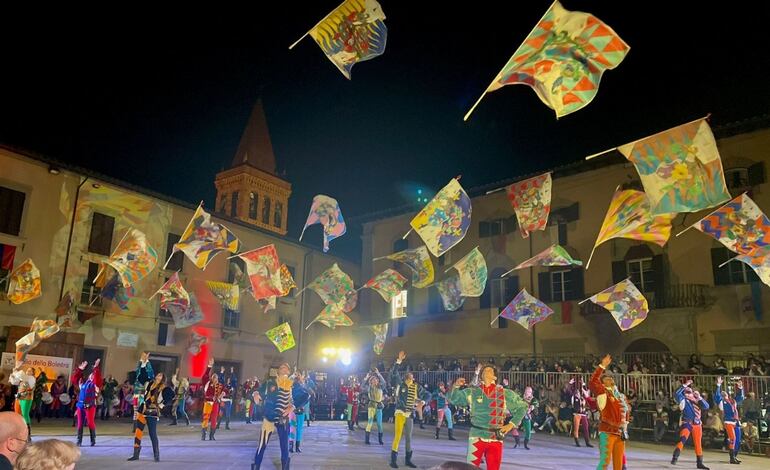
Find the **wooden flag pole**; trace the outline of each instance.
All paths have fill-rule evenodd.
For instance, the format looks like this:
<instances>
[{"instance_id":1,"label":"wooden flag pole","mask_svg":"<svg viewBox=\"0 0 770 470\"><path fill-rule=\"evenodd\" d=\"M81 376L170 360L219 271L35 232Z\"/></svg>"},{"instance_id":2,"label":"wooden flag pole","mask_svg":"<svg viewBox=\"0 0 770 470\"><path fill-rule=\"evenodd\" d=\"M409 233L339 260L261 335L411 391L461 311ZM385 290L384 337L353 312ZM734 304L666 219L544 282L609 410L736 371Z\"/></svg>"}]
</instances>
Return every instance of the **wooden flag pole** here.
<instances>
[{"instance_id":1,"label":"wooden flag pole","mask_svg":"<svg viewBox=\"0 0 770 470\"><path fill-rule=\"evenodd\" d=\"M721 268L737 258L737 256L734 257L729 259L718 266L718 268Z\"/></svg>"},{"instance_id":2,"label":"wooden flag pole","mask_svg":"<svg viewBox=\"0 0 770 470\"><path fill-rule=\"evenodd\" d=\"M704 216L700 219L686 228L675 235L675 237L678 237L694 227L698 224L704 219L712 215L723 208L728 204L737 199L747 194L747 192L743 192L742 194L737 197L730 200L718 208L708 214Z\"/></svg>"},{"instance_id":3,"label":"wooden flag pole","mask_svg":"<svg viewBox=\"0 0 770 470\"><path fill-rule=\"evenodd\" d=\"M586 272L589 269L591 261L595 251L598 246L598 244L597 243L601 235L601 229L600 227L600 232L597 236L597 242L596 241L593 247L585 268ZM621 186L621 184L617 185L615 190L611 198L610 207L612 206L612 201L614 198L615 194L620 190ZM609 211L609 206L608 208L608 213ZM606 214L605 217L606 219ZM602 226L604 225L603 223Z\"/></svg>"},{"instance_id":4,"label":"wooden flag pole","mask_svg":"<svg viewBox=\"0 0 770 470\"><path fill-rule=\"evenodd\" d=\"M514 268L504 273L499 277L502 278L506 276L517 269L516 268L515 266Z\"/></svg>"},{"instance_id":5,"label":"wooden flag pole","mask_svg":"<svg viewBox=\"0 0 770 470\"><path fill-rule=\"evenodd\" d=\"M537 28L546 16L550 11L553 6L556 2L556 0L549 7L539 21L536 22L530 33L526 35L520 46L517 48L508 61L506 61L501 70L495 76L492 81L488 86L470 109L465 115L463 119L464 122L467 121L471 114L475 109L481 101L490 90L490 88L495 82L500 75L505 69L505 67L521 48L529 37L535 32Z\"/></svg>"},{"instance_id":6,"label":"wooden flag pole","mask_svg":"<svg viewBox=\"0 0 770 470\"><path fill-rule=\"evenodd\" d=\"M314 26L303 35L297 40L288 47L289 51L292 49L322 23L332 14L339 8L344 5L348 0L344 1L337 7L330 12L324 17Z\"/></svg>"},{"instance_id":7,"label":"wooden flag pole","mask_svg":"<svg viewBox=\"0 0 770 470\"><path fill-rule=\"evenodd\" d=\"M588 260L586 264L585 270L588 270L589 267L596 248L596 245L593 247Z\"/></svg>"}]
</instances>

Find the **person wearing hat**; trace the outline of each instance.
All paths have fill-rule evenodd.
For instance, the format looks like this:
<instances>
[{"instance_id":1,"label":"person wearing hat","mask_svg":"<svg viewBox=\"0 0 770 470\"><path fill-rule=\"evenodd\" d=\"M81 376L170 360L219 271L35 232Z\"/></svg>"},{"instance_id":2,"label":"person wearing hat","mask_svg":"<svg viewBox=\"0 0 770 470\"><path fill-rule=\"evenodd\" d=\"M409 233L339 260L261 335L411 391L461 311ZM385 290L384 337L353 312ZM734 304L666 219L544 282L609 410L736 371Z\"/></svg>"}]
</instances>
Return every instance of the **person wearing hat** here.
<instances>
[{"instance_id":1,"label":"person wearing hat","mask_svg":"<svg viewBox=\"0 0 770 470\"><path fill-rule=\"evenodd\" d=\"M252 470L259 470L272 433L278 433L281 456L281 469L286 470L290 469L290 458L288 450L289 430L289 424L290 416L294 410L294 406L292 394L293 382L289 376L291 367L286 363L282 363L277 370L277 377L266 380L259 390L252 395L255 403L262 402L264 411L262 426Z\"/></svg>"},{"instance_id":2,"label":"person wearing hat","mask_svg":"<svg viewBox=\"0 0 770 470\"><path fill-rule=\"evenodd\" d=\"M680 386L676 393L676 397L681 411L680 440L677 444L672 455L671 464L675 465L686 442L692 437L696 455L696 468L705 470L709 470L703 463L703 452L701 443L702 435L702 420L701 418L703 411L708 410L709 406L705 399L696 391L691 386L693 380L689 380Z\"/></svg>"},{"instance_id":3,"label":"person wearing hat","mask_svg":"<svg viewBox=\"0 0 770 470\"><path fill-rule=\"evenodd\" d=\"M214 436L217 428L217 420L219 416L220 405L225 393L223 385L219 382L219 378L217 374L212 372L215 358L211 358L205 371L201 379L201 383L204 384L204 402L201 427L201 440L206 440L206 431L209 430L209 440L215 440Z\"/></svg>"}]
</instances>

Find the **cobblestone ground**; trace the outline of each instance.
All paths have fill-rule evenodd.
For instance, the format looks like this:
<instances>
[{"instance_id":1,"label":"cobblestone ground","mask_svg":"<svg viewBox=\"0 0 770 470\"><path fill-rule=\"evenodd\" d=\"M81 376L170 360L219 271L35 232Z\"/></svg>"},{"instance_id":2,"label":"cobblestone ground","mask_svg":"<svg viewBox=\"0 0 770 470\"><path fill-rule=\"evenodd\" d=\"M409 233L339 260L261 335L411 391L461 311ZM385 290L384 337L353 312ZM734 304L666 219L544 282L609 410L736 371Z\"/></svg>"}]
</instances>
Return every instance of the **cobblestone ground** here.
<instances>
[{"instance_id":1,"label":"cobblestone ground","mask_svg":"<svg viewBox=\"0 0 770 470\"><path fill-rule=\"evenodd\" d=\"M145 445L139 462L126 462L131 453L133 440L130 422L97 421L97 445L90 448L86 429L81 461L76 468L83 470L156 468L185 470L202 469L249 469L253 457L260 425L233 422L229 431L222 427L216 434L216 441L200 441L200 426L168 426L166 420L158 427L162 461L156 465L152 460L152 451L149 436L145 434ZM349 432L344 422L314 422L310 428L306 429L301 454L292 454L291 468L295 470L308 469L387 469L393 432L392 425L386 423L384 445L364 445L364 431ZM511 437L505 441L503 469L596 469L598 448L575 447L572 440L562 436L535 434L530 445L531 450L514 449ZM434 440L433 427L421 430L416 425L412 442L414 452L413 461L419 468L430 468L447 460L465 460L467 432L461 429L455 431L456 442L446 440L446 428L442 429L441 440ZM695 468L695 457L691 448L687 448L676 467L669 465L672 446L641 443L631 441L627 451L628 469ZM728 455L723 452L707 451L704 461L711 469L734 468L749 470L770 468L770 458L742 455L743 464L739 467L728 466ZM75 429L63 421L50 420L39 424L33 424L33 439L56 438L75 442ZM266 454L262 469L280 469L280 454L277 440L273 437ZM403 443L399 457L399 466L403 469Z\"/></svg>"}]
</instances>

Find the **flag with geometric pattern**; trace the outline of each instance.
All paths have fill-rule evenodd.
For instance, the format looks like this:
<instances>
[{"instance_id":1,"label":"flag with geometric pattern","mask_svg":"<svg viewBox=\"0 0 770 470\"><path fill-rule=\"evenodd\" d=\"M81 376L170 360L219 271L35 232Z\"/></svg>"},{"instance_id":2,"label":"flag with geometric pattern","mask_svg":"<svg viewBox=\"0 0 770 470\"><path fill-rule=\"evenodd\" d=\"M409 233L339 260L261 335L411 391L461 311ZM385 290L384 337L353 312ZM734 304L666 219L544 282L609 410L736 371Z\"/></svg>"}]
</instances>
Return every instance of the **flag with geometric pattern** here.
<instances>
[{"instance_id":1,"label":"flag with geometric pattern","mask_svg":"<svg viewBox=\"0 0 770 470\"><path fill-rule=\"evenodd\" d=\"M412 270L412 286L416 288L423 288L431 284L434 279L434 268L430 255L426 246L423 245L417 248L405 250L372 260L387 259L402 263Z\"/></svg>"},{"instance_id":2,"label":"flag with geometric pattern","mask_svg":"<svg viewBox=\"0 0 770 470\"><path fill-rule=\"evenodd\" d=\"M353 321L346 314L344 310L344 303L339 303L337 304L332 304L326 305L319 315L309 324L311 324L317 321L334 330L338 326L353 326Z\"/></svg>"},{"instance_id":3,"label":"flag with geometric pattern","mask_svg":"<svg viewBox=\"0 0 770 470\"><path fill-rule=\"evenodd\" d=\"M407 281L399 272L389 268L368 281L363 287L375 290L386 302L390 303L393 297L401 292Z\"/></svg>"},{"instance_id":4,"label":"flag with geometric pattern","mask_svg":"<svg viewBox=\"0 0 770 470\"><path fill-rule=\"evenodd\" d=\"M770 220L747 194L742 194L702 219L693 227L711 236L735 253L742 254L748 254L756 248L770 245Z\"/></svg>"},{"instance_id":5,"label":"flag with geometric pattern","mask_svg":"<svg viewBox=\"0 0 770 470\"><path fill-rule=\"evenodd\" d=\"M342 303L344 312L350 312L355 308L357 301L357 295L352 278L340 269L336 262L305 287L315 291L326 305L332 305Z\"/></svg>"},{"instance_id":6,"label":"flag with geometric pattern","mask_svg":"<svg viewBox=\"0 0 770 470\"><path fill-rule=\"evenodd\" d=\"M221 224L211 221L211 216L199 205L179 241L173 246L172 255L180 250L200 269L204 270L211 260L221 251L228 251L233 254L237 253L240 249L240 242L233 233Z\"/></svg>"},{"instance_id":7,"label":"flag with geometric pattern","mask_svg":"<svg viewBox=\"0 0 770 470\"><path fill-rule=\"evenodd\" d=\"M516 322L531 332L533 326L549 317L554 311L541 301L528 293L526 289L522 289L517 295L503 310L499 316Z\"/></svg>"},{"instance_id":8,"label":"flag with geometric pattern","mask_svg":"<svg viewBox=\"0 0 770 470\"><path fill-rule=\"evenodd\" d=\"M506 189L508 197L514 208L521 233L524 238L529 237L530 232L546 229L551 206L551 189L552 183L551 172L542 175L511 184Z\"/></svg>"},{"instance_id":9,"label":"flag with geometric pattern","mask_svg":"<svg viewBox=\"0 0 770 470\"><path fill-rule=\"evenodd\" d=\"M649 310L647 300L629 278L590 297L589 300L609 311L622 331L626 331L638 325L647 318Z\"/></svg>"},{"instance_id":10,"label":"flag with geometric pattern","mask_svg":"<svg viewBox=\"0 0 770 470\"><path fill-rule=\"evenodd\" d=\"M563 247L557 244L553 245L537 255L521 263L513 269L516 270L537 266L568 266L573 265L578 266L582 266L582 261L573 259Z\"/></svg>"},{"instance_id":11,"label":"flag with geometric pattern","mask_svg":"<svg viewBox=\"0 0 770 470\"><path fill-rule=\"evenodd\" d=\"M122 283L123 287L127 288L145 277L156 267L158 259L157 252L148 243L144 233L132 227L119 243L110 257L104 262L115 269Z\"/></svg>"}]
</instances>

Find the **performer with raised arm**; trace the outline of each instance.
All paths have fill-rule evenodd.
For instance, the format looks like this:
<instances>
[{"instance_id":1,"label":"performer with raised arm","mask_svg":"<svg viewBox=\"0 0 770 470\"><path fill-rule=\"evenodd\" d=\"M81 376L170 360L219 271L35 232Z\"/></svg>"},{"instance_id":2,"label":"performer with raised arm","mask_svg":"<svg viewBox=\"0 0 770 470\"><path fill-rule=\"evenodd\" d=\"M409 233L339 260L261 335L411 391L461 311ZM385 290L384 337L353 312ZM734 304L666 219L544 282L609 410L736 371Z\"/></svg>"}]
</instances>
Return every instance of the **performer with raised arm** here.
<instances>
[{"instance_id":1,"label":"performer with raised arm","mask_svg":"<svg viewBox=\"0 0 770 470\"><path fill-rule=\"evenodd\" d=\"M97 395L100 393L102 385L102 377L99 366L100 364L100 359L96 359L91 372L85 381L83 381L84 370L88 365L88 361L83 361L75 371L71 379L72 383L80 388L76 405L77 433L77 446L82 446L83 430L84 424L87 422L90 434L91 446L95 446L96 440L96 427L95 423Z\"/></svg>"},{"instance_id":2,"label":"performer with raised arm","mask_svg":"<svg viewBox=\"0 0 770 470\"><path fill-rule=\"evenodd\" d=\"M370 445L370 436L373 423L376 421L378 432L378 440L380 445L384 445L383 440L382 411L384 407L385 395L385 387L386 381L375 366L367 375L364 380L365 391L368 397L367 414L367 424L365 432L365 444Z\"/></svg>"},{"instance_id":3,"label":"performer with raised arm","mask_svg":"<svg viewBox=\"0 0 770 470\"><path fill-rule=\"evenodd\" d=\"M354 431L354 425L356 425L358 420L359 396L361 392L361 386L358 384L357 379L353 374L348 379L347 385L341 385L340 392L346 396L346 404L347 406L346 411L348 427L350 431Z\"/></svg>"},{"instance_id":4,"label":"performer with raised arm","mask_svg":"<svg viewBox=\"0 0 770 470\"><path fill-rule=\"evenodd\" d=\"M718 376L717 381L717 386L714 395L714 402L724 414L724 423L728 441L730 456L730 464L740 464L741 462L737 457L740 449L741 439L741 425L738 407L744 400L743 386L741 381L736 381L736 387L735 398L731 397L728 390L722 390L723 378Z\"/></svg>"},{"instance_id":5,"label":"performer with raised arm","mask_svg":"<svg viewBox=\"0 0 770 470\"><path fill-rule=\"evenodd\" d=\"M618 389L613 378L607 369L613 360L608 353L603 359L592 375L589 384L590 390L596 398L600 414L599 433L600 447L599 445L600 458L597 470L607 469L611 463L614 470L622 470L625 451L625 428L628 413L624 398Z\"/></svg>"},{"instance_id":6,"label":"performer with raised arm","mask_svg":"<svg viewBox=\"0 0 770 470\"><path fill-rule=\"evenodd\" d=\"M694 446L696 455L696 468L705 470L709 470L703 463L703 452L701 443L702 435L702 412L708 409L709 405L702 397L699 392L692 389L692 380L687 380L677 391L675 395L681 411L680 426L680 440L677 444L674 450L671 462L672 465L676 464L687 440L692 436Z\"/></svg>"},{"instance_id":7,"label":"performer with raised arm","mask_svg":"<svg viewBox=\"0 0 770 470\"><path fill-rule=\"evenodd\" d=\"M391 385L394 391L393 395L396 403L394 434L394 438L391 453L390 468L398 468L397 461L399 444L403 433L405 440L405 466L412 468L417 468L411 461L412 456L411 439L413 427L413 414L418 399L427 400L431 394L415 381L412 372L406 372L402 380L398 367L406 357L405 351L400 351L398 356L390 371L390 377Z\"/></svg>"},{"instance_id":8,"label":"performer with raised arm","mask_svg":"<svg viewBox=\"0 0 770 470\"><path fill-rule=\"evenodd\" d=\"M268 379L262 386L259 391L254 393L253 398L256 403L263 402L263 408L264 414L260 436L252 470L259 470L263 459L266 448L272 433L277 432L279 437L279 442L281 453L282 470L290 470L290 458L288 450L289 426L289 416L294 410L292 395L293 381L289 378L290 368L286 362L278 366L277 377Z\"/></svg>"},{"instance_id":9,"label":"performer with raised arm","mask_svg":"<svg viewBox=\"0 0 770 470\"><path fill-rule=\"evenodd\" d=\"M184 418L188 427L190 423L189 417L185 409L186 401L189 390L189 380L185 377L178 379L179 371L178 367L172 377L172 381L175 391L175 395L172 410L172 417L173 421L169 425L178 425L178 418Z\"/></svg>"},{"instance_id":10,"label":"performer with raised arm","mask_svg":"<svg viewBox=\"0 0 770 470\"><path fill-rule=\"evenodd\" d=\"M141 353L140 359L137 364L137 367L135 371L135 380L133 386L133 393L132 402L134 414L133 418L134 422L134 426L136 426L136 411L142 403L144 398L146 386L149 383L153 380L155 375L152 364L149 360L149 352L146 351Z\"/></svg>"},{"instance_id":11,"label":"performer with raised arm","mask_svg":"<svg viewBox=\"0 0 770 470\"><path fill-rule=\"evenodd\" d=\"M201 379L201 383L204 384L204 402L202 415L201 432L201 440L206 440L206 431L209 430L209 440L216 440L214 437L216 431L220 405L225 392L223 385L219 382L219 378L216 373L212 373L212 369L214 364L214 358L211 358L205 371Z\"/></svg>"},{"instance_id":12,"label":"performer with raised arm","mask_svg":"<svg viewBox=\"0 0 770 470\"><path fill-rule=\"evenodd\" d=\"M439 439L441 426L444 419L446 419L448 431L448 440L456 440L453 436L453 426L452 413L449 407L449 403L447 396L448 391L444 382L439 382L437 389L433 396L437 404L437 420L436 425L435 438Z\"/></svg>"},{"instance_id":13,"label":"performer with raised arm","mask_svg":"<svg viewBox=\"0 0 770 470\"><path fill-rule=\"evenodd\" d=\"M139 459L143 434L145 426L148 428L152 444L154 457L155 462L159 462L159 443L157 433L157 425L160 418L161 410L164 406L163 401L162 391L165 385L165 378L163 373L154 374L154 381L146 383L145 388L140 401L140 405L136 407L134 428L135 430L133 454L127 461L134 461ZM149 362L149 353L143 353L143 357Z\"/></svg>"},{"instance_id":14,"label":"performer with raised arm","mask_svg":"<svg viewBox=\"0 0 770 470\"><path fill-rule=\"evenodd\" d=\"M496 383L497 378L495 368L490 365L478 365L476 377L470 387L465 387L466 381L461 377L456 380L451 391L447 397L451 403L457 406L469 407L471 424L469 435L467 458L468 463L480 466L482 459L486 462L487 470L499 470L502 461L503 449L503 441L505 434L519 425L527 412L528 404L515 392Z\"/></svg>"},{"instance_id":15,"label":"performer with raised arm","mask_svg":"<svg viewBox=\"0 0 770 470\"><path fill-rule=\"evenodd\" d=\"M572 388L571 405L573 412L573 436L576 447L580 447L579 440L579 435L581 428L584 435L585 447L594 447L590 444L589 437L589 431L588 414L589 410L586 399L590 397L590 392L579 377L576 381L573 377L569 382Z\"/></svg>"}]
</instances>

